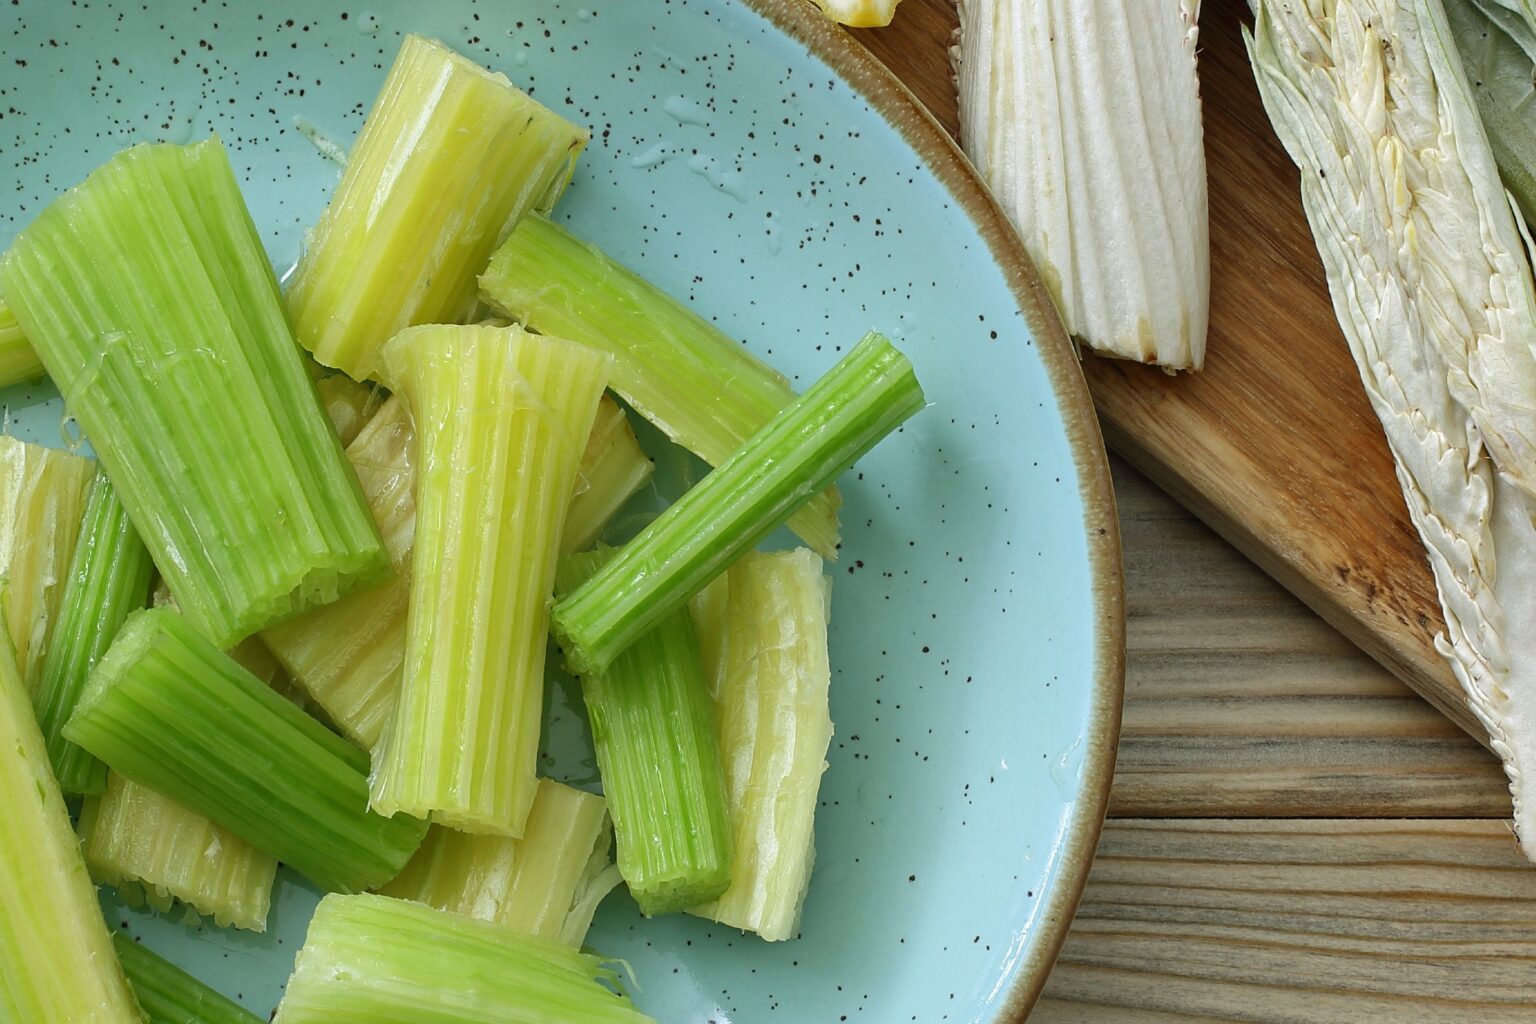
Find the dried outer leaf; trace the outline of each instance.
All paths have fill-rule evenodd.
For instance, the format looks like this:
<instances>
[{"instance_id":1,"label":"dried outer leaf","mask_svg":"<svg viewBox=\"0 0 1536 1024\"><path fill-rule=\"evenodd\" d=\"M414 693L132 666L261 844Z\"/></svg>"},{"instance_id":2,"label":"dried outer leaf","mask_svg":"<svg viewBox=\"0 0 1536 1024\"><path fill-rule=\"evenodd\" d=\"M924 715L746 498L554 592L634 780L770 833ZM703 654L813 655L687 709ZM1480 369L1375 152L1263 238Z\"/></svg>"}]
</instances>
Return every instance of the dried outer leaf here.
<instances>
[{"instance_id":1,"label":"dried outer leaf","mask_svg":"<svg viewBox=\"0 0 1536 1024\"><path fill-rule=\"evenodd\" d=\"M1529 584L1536 557L1533 505L1517 463L1503 464L1480 421L1511 422L1515 409L1532 407L1526 336L1533 330L1530 271L1438 0L1338 0L1296 2L1256 1L1256 26L1246 41L1265 105L1282 141L1300 168L1302 200L1328 277L1336 313L1396 461L1398 477L1437 583L1448 629L1436 644L1454 668L1511 779L1517 829L1532 852L1536 837L1520 781L1536 767L1536 723L1525 724L1536 696L1536 589ZM1481 398L1510 399L1492 414Z\"/></svg>"},{"instance_id":2,"label":"dried outer leaf","mask_svg":"<svg viewBox=\"0 0 1536 1024\"><path fill-rule=\"evenodd\" d=\"M1195 58L1199 0L959 0L960 32L954 52L964 148L1018 228L1026 247L1055 299L1068 331L1101 352L1176 369L1198 369L1203 364L1209 304L1209 254L1206 174Z\"/></svg>"}]
</instances>

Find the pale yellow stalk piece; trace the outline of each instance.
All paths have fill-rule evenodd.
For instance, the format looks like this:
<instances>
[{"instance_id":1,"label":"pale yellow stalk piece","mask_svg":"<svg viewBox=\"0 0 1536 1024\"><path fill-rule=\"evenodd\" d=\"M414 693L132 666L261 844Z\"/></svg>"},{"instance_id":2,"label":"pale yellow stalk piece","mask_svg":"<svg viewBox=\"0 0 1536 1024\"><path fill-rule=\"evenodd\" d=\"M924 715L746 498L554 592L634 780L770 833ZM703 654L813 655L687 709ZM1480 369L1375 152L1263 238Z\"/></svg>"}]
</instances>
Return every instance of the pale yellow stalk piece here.
<instances>
[{"instance_id":1,"label":"pale yellow stalk piece","mask_svg":"<svg viewBox=\"0 0 1536 1024\"><path fill-rule=\"evenodd\" d=\"M611 858L612 835L603 798L548 779L541 778L522 839L466 834L436 825L403 873L379 891L387 895L423 902L434 907L501 924L526 934L581 947L598 903L621 880Z\"/></svg>"},{"instance_id":2,"label":"pale yellow stalk piece","mask_svg":"<svg viewBox=\"0 0 1536 1024\"><path fill-rule=\"evenodd\" d=\"M80 530L87 493L97 465L89 459L0 435L0 574L8 582L0 598L17 664L29 693L35 688Z\"/></svg>"},{"instance_id":3,"label":"pale yellow stalk piece","mask_svg":"<svg viewBox=\"0 0 1536 1024\"><path fill-rule=\"evenodd\" d=\"M109 772L106 794L85 800L79 824L86 862L95 880L114 886L128 903L142 903L167 912L178 902L219 924L259 932L265 931L277 861L226 830L155 791Z\"/></svg>"},{"instance_id":4,"label":"pale yellow stalk piece","mask_svg":"<svg viewBox=\"0 0 1536 1024\"><path fill-rule=\"evenodd\" d=\"M734 833L735 856L730 887L719 899L689 912L778 941L794 938L814 862L814 815L831 735L827 628L830 588L820 557L805 548L792 551L748 554L692 600L691 607L717 708L721 755Z\"/></svg>"},{"instance_id":5,"label":"pale yellow stalk piece","mask_svg":"<svg viewBox=\"0 0 1536 1024\"><path fill-rule=\"evenodd\" d=\"M141 1024L141 1014L125 980L69 820L69 812L51 770L45 746L11 651L0 637L0 817L0 1020L17 1024Z\"/></svg>"},{"instance_id":6,"label":"pale yellow stalk piece","mask_svg":"<svg viewBox=\"0 0 1536 1024\"><path fill-rule=\"evenodd\" d=\"M403 664L409 595L408 567L415 530L413 432L405 399L394 395L380 407L346 450L357 474L366 500L379 527L395 574L389 580L354 592L335 602L263 631L262 638L294 680L347 736L370 750L377 744L392 712Z\"/></svg>"},{"instance_id":7,"label":"pale yellow stalk piece","mask_svg":"<svg viewBox=\"0 0 1536 1024\"><path fill-rule=\"evenodd\" d=\"M814 0L817 6L832 20L850 27L884 27L891 23L900 0Z\"/></svg>"},{"instance_id":8,"label":"pale yellow stalk piece","mask_svg":"<svg viewBox=\"0 0 1536 1024\"><path fill-rule=\"evenodd\" d=\"M516 221L530 209L549 209L567 182L590 133L551 112L514 87L504 75L492 73L435 41L408 34L347 161L343 177L308 241L288 295L297 340L321 362L360 380L378 376L381 347L398 331L416 324L463 321L475 311L476 276Z\"/></svg>"},{"instance_id":9,"label":"pale yellow stalk piece","mask_svg":"<svg viewBox=\"0 0 1536 1024\"><path fill-rule=\"evenodd\" d=\"M600 401L596 419L584 450L560 542L561 554L590 549L619 508L651 478L655 465L642 451L624 410L606 394Z\"/></svg>"},{"instance_id":10,"label":"pale yellow stalk piece","mask_svg":"<svg viewBox=\"0 0 1536 1024\"><path fill-rule=\"evenodd\" d=\"M559 542L574 482L611 364L610 356L561 340L509 328L439 325L413 328L398 334L383 351L387 380L410 404L415 440L417 528L412 552L405 664L395 710L372 761L371 808L385 815L404 813L471 832L521 836L535 790L549 613Z\"/></svg>"}]
</instances>

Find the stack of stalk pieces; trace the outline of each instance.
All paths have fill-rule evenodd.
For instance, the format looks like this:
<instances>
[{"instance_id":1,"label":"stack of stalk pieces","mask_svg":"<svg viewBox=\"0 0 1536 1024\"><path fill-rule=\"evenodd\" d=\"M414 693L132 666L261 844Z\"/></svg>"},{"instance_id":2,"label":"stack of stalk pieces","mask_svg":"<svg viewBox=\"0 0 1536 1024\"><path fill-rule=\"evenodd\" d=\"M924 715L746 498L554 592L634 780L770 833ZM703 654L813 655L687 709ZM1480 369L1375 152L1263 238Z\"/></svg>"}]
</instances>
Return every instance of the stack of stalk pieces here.
<instances>
[{"instance_id":1,"label":"stack of stalk pieces","mask_svg":"<svg viewBox=\"0 0 1536 1024\"><path fill-rule=\"evenodd\" d=\"M254 1019L146 951L108 938L85 872L163 910L179 904L222 925L263 930L278 860L327 892L277 1018L283 1022L370 1020L371 1007L429 1006L454 991L466 1015L540 1009L553 1020L644 1020L581 945L599 902L622 879L646 915L687 910L774 940L793 938L809 878L814 808L828 743L827 581L821 564L837 552L837 475L924 404L909 362L879 335L869 335L803 396L708 322L549 220L588 134L439 43L407 37L286 295L280 293L219 141L127 149L43 212L0 263L0 375L9 383L47 371L100 461L0 438L0 597L9 643L0 655L1 788L44 798L0 825L0 1006L17 1019L126 1021L198 1010L210 1021ZM548 635L582 682L606 799L535 775ZM653 466L609 390L715 469L619 549L593 545L611 518L648 480ZM762 555L751 549L786 522L811 547ZM495 964L507 984L460 989L478 957ZM83 795L82 849L70 840L64 796ZM471 324L483 305L508 320ZM75 950L63 985L57 948ZM156 570L163 595L145 608Z\"/></svg>"}]
</instances>

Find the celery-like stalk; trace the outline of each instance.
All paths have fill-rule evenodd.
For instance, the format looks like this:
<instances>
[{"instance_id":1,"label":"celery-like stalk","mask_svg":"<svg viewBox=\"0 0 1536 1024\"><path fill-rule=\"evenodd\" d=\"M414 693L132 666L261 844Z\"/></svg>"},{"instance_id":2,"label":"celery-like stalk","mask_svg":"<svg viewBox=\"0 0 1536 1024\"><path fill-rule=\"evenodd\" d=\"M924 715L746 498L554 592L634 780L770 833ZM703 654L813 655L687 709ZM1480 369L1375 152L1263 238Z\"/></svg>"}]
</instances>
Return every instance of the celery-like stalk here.
<instances>
[{"instance_id":1,"label":"celery-like stalk","mask_svg":"<svg viewBox=\"0 0 1536 1024\"><path fill-rule=\"evenodd\" d=\"M0 808L0 953L0 1020L22 1024L139 1024L142 1017L126 984L69 821L69 813L49 767L47 753L11 650L0 638Z\"/></svg>"},{"instance_id":2,"label":"celery-like stalk","mask_svg":"<svg viewBox=\"0 0 1536 1024\"><path fill-rule=\"evenodd\" d=\"M497 252L479 282L484 302L530 328L611 353L616 358L610 385L632 407L677 442L717 468L796 397L788 380L753 356L709 322L600 251L542 217L525 217ZM790 527L828 559L837 557L839 493L830 485L790 519Z\"/></svg>"},{"instance_id":3,"label":"celery-like stalk","mask_svg":"<svg viewBox=\"0 0 1536 1024\"><path fill-rule=\"evenodd\" d=\"M535 102L499 74L493 74L433 40L407 34L348 161L343 177L309 240L288 295L298 339L321 362L361 380L379 374L382 345L409 325L467 320L475 308L475 278L508 230L529 210L553 201L567 181L590 134Z\"/></svg>"},{"instance_id":4,"label":"celery-like stalk","mask_svg":"<svg viewBox=\"0 0 1536 1024\"><path fill-rule=\"evenodd\" d=\"M408 329L392 340L383 352L388 378L408 400L417 430L417 526L411 564L411 589L405 666L394 716L374 759L370 804L383 813L409 813L471 832L520 836L535 791L549 604L566 508L611 361L606 355L558 339L526 334L519 327L431 326Z\"/></svg>"},{"instance_id":5,"label":"celery-like stalk","mask_svg":"<svg viewBox=\"0 0 1536 1024\"><path fill-rule=\"evenodd\" d=\"M625 413L617 403L605 395L600 401L596 418L583 455L561 538L561 553L567 553L584 550L592 545L615 514L650 478L655 465L641 448Z\"/></svg>"},{"instance_id":6,"label":"celery-like stalk","mask_svg":"<svg viewBox=\"0 0 1536 1024\"><path fill-rule=\"evenodd\" d=\"M424 836L426 824L406 817L387 818L366 810L366 755L302 712L211 645L186 620L168 609L152 609L132 615L92 675L90 687L64 733L123 775L160 792L283 861L321 887L349 891L384 884L404 867Z\"/></svg>"},{"instance_id":7,"label":"celery-like stalk","mask_svg":"<svg viewBox=\"0 0 1536 1024\"><path fill-rule=\"evenodd\" d=\"M435 825L407 868L379 892L499 924L518 932L579 947L583 943L598 901L620 881L610 861L611 836L604 798L541 778L521 840L491 835L470 835Z\"/></svg>"},{"instance_id":8,"label":"celery-like stalk","mask_svg":"<svg viewBox=\"0 0 1536 1024\"><path fill-rule=\"evenodd\" d=\"M63 792L71 794L100 793L106 788L106 768L101 762L63 737L62 730L85 687L88 674L105 651L130 612L144 606L154 567L148 551L140 540L105 474L97 474L90 488L76 546L34 701L54 772Z\"/></svg>"},{"instance_id":9,"label":"celery-like stalk","mask_svg":"<svg viewBox=\"0 0 1536 1024\"><path fill-rule=\"evenodd\" d=\"M349 446L381 406L383 398L377 387L355 381L344 373L327 373L317 380L316 389L323 407L343 446Z\"/></svg>"},{"instance_id":10,"label":"celery-like stalk","mask_svg":"<svg viewBox=\"0 0 1536 1024\"><path fill-rule=\"evenodd\" d=\"M104 794L86 799L78 822L87 865L96 881L113 885L127 903L169 912L179 903L188 909L188 918L209 917L221 926L264 932L277 863L274 857L153 789L108 771ZM238 664L290 701L295 700L278 663L257 638L251 636L226 652ZM175 600L160 580L152 591L151 606L175 609Z\"/></svg>"},{"instance_id":11,"label":"celery-like stalk","mask_svg":"<svg viewBox=\"0 0 1536 1024\"><path fill-rule=\"evenodd\" d=\"M150 1024L262 1024L262 1020L143 945L119 932L114 934L115 949L139 1004L147 1016Z\"/></svg>"},{"instance_id":12,"label":"celery-like stalk","mask_svg":"<svg viewBox=\"0 0 1536 1024\"><path fill-rule=\"evenodd\" d=\"M292 338L276 282L221 143L211 140L189 146L141 145L125 150L49 206L0 258L0 287L102 462L124 506L187 617L222 647L297 611L333 600L361 580L381 575L387 561L360 492Z\"/></svg>"},{"instance_id":13,"label":"celery-like stalk","mask_svg":"<svg viewBox=\"0 0 1536 1024\"><path fill-rule=\"evenodd\" d=\"M396 575L379 584L355 591L339 601L264 630L262 639L305 692L347 736L370 750L376 745L393 710L404 659L409 583L406 574L415 531L413 432L405 399L395 395L385 402L348 447L347 456L356 471L368 504L381 532Z\"/></svg>"},{"instance_id":14,"label":"celery-like stalk","mask_svg":"<svg viewBox=\"0 0 1536 1024\"><path fill-rule=\"evenodd\" d=\"M79 825L87 867L98 882L113 885L126 902L169 912L178 902L223 927L234 927L259 932L265 930L277 863L275 858L207 819L154 790L109 771L104 795L87 798L82 808Z\"/></svg>"},{"instance_id":15,"label":"celery-like stalk","mask_svg":"<svg viewBox=\"0 0 1536 1024\"><path fill-rule=\"evenodd\" d=\"M377 745L399 689L405 646L409 585L407 576L415 526L413 447L414 435L406 402L392 396L347 449L398 575L391 579L266 630L261 636L290 674L347 736L370 750ZM561 539L562 551L589 545L614 513L648 479L654 466L641 450L620 406L604 395L582 458Z\"/></svg>"},{"instance_id":16,"label":"celery-like stalk","mask_svg":"<svg viewBox=\"0 0 1536 1024\"><path fill-rule=\"evenodd\" d=\"M0 299L0 388L41 378L46 372L15 316L3 299Z\"/></svg>"},{"instance_id":17,"label":"celery-like stalk","mask_svg":"<svg viewBox=\"0 0 1536 1024\"><path fill-rule=\"evenodd\" d=\"M733 455L672 505L584 584L560 600L552 613L553 629L572 669L580 675L605 671L616 655L683 604L891 431L924 406L924 395L908 360L883 337L872 332L803 395L777 415Z\"/></svg>"},{"instance_id":18,"label":"celery-like stalk","mask_svg":"<svg viewBox=\"0 0 1536 1024\"><path fill-rule=\"evenodd\" d=\"M615 658L606 671L582 676L581 683L604 789L615 827L618 868L640 908L647 916L678 911L722 895L731 879L731 834L712 704L692 621L686 609L678 609ZM568 593L593 575L616 552L603 548L562 558L557 574L556 593Z\"/></svg>"},{"instance_id":19,"label":"celery-like stalk","mask_svg":"<svg viewBox=\"0 0 1536 1024\"><path fill-rule=\"evenodd\" d=\"M273 1024L587 1024L642 1024L652 1019L635 1010L628 999L605 986L617 978L597 957L548 941L521 935L510 929L409 901L374 895L329 896L320 901Z\"/></svg>"},{"instance_id":20,"label":"celery-like stalk","mask_svg":"<svg viewBox=\"0 0 1536 1024\"><path fill-rule=\"evenodd\" d=\"M0 574L7 582L0 599L11 647L28 692L35 692L41 673L41 668L55 624L79 535L86 497L97 468L90 460L0 434Z\"/></svg>"},{"instance_id":21,"label":"celery-like stalk","mask_svg":"<svg viewBox=\"0 0 1536 1024\"><path fill-rule=\"evenodd\" d=\"M768 941L786 940L795 934L814 859L814 816L832 728L828 707L827 611L830 587L819 558L807 549L769 554L750 553L709 586L692 604L705 649L711 652L710 676L717 703L719 731L735 837L735 862L730 886L717 901L694 908L692 912L731 926L753 931Z\"/></svg>"}]
</instances>

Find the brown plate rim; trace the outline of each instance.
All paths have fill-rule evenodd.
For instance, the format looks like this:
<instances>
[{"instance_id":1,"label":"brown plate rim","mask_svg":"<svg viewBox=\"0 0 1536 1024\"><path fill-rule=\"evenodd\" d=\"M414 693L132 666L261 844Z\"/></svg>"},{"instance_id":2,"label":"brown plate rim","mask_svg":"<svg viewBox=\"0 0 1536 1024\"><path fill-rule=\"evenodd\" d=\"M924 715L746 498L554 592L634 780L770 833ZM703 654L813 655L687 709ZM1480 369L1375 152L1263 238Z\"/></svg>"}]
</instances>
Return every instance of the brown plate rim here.
<instances>
[{"instance_id":1,"label":"brown plate rim","mask_svg":"<svg viewBox=\"0 0 1536 1024\"><path fill-rule=\"evenodd\" d=\"M1021 1022L1034 1007L1064 941L1084 889L1106 813L1120 728L1124 688L1125 637L1124 582L1117 511L1103 438L1077 354L1019 236L955 141L886 66L804 0L743 0L748 5L824 62L896 129L974 223L1016 297L1052 384L1079 476L1094 593L1096 667L1090 719L1085 737L1082 792L1073 806L1065 840L1055 854L1062 859L1061 876L1044 897L1044 906L1036 919L1037 939L1030 945L996 1021Z\"/></svg>"}]
</instances>

